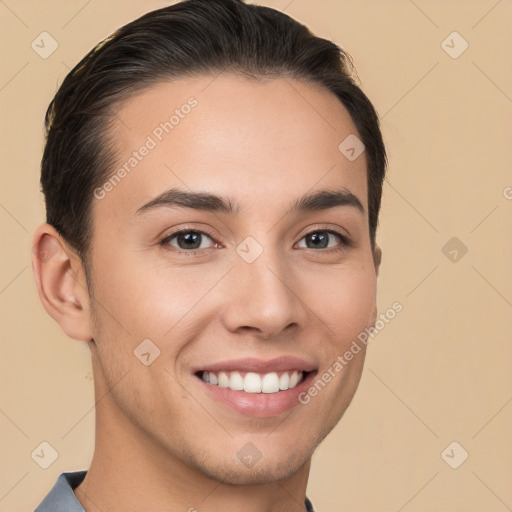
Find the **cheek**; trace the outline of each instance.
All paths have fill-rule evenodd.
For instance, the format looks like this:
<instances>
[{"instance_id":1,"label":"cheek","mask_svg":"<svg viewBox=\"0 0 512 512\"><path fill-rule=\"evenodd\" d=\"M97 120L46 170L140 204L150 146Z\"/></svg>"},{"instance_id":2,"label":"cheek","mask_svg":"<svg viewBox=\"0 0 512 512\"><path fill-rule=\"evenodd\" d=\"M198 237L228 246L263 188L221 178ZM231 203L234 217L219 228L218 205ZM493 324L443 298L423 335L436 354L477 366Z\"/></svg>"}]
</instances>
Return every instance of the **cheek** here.
<instances>
[{"instance_id":1,"label":"cheek","mask_svg":"<svg viewBox=\"0 0 512 512\"><path fill-rule=\"evenodd\" d=\"M150 269L143 262L132 259L124 261L118 258L114 266L110 260L98 258L98 268L102 270L97 273L95 291L96 308L103 319L115 331L123 331L134 340L158 335L160 337L170 330L175 322L189 310L197 293L183 282L183 277L179 275L179 271L172 273L167 272L165 276L157 269Z\"/></svg>"},{"instance_id":2,"label":"cheek","mask_svg":"<svg viewBox=\"0 0 512 512\"><path fill-rule=\"evenodd\" d=\"M95 286L98 313L114 332L119 332L122 338L130 337L132 349L145 338L160 340L165 346L167 340L173 337L173 333L191 329L190 322L199 315L207 318L215 309L215 299L210 297L213 302L201 299L214 290L229 268L229 263L206 266L194 265L171 268L160 260L156 266L147 262L152 260L143 252L138 252L134 256L123 258L121 251L115 259L110 257L111 252L104 248L96 257L97 272ZM300 268L292 278L292 287L308 309L335 333L344 341L355 336L371 324L370 318L375 307L376 278L369 261L364 256L361 262L349 261L347 265L336 268Z\"/></svg>"},{"instance_id":3,"label":"cheek","mask_svg":"<svg viewBox=\"0 0 512 512\"><path fill-rule=\"evenodd\" d=\"M94 333L105 369L112 381L120 377L128 368L140 372L140 383L151 378L147 369L134 356L134 350L144 353L148 350L138 347L146 347L158 355L151 367L166 366L174 374L174 365L190 339L195 339L205 327L210 314L216 311L215 304L209 300L208 291L214 291L215 286L226 272L226 268L222 267L196 269L192 267L172 268L168 265L149 266L142 255L133 258L119 259L114 266L107 258L97 260L103 275L98 274L95 289L95 309L101 322ZM111 364L116 370L110 370Z\"/></svg>"},{"instance_id":4,"label":"cheek","mask_svg":"<svg viewBox=\"0 0 512 512\"><path fill-rule=\"evenodd\" d=\"M372 316L376 303L376 281L375 274L366 267L359 269L355 268L347 269L347 272L341 272L317 282L314 294L309 292L315 304L314 309L322 319L334 332L339 334L344 341L357 335L372 323ZM322 284L321 291L319 291L319 284Z\"/></svg>"}]
</instances>

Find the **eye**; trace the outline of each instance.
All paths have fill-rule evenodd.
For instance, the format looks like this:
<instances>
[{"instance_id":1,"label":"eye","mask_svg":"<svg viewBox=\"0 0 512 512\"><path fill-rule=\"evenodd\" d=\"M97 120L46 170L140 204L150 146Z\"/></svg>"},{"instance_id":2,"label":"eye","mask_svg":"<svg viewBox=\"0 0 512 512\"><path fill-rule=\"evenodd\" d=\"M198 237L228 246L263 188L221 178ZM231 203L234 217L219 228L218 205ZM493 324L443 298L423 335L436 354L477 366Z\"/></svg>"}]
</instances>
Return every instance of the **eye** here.
<instances>
[{"instance_id":1,"label":"eye","mask_svg":"<svg viewBox=\"0 0 512 512\"><path fill-rule=\"evenodd\" d=\"M166 250L189 256L192 256L204 250L220 246L209 234L201 230L183 229L167 236L158 243ZM328 249L326 252L342 250L352 244L347 236L335 230L329 229L317 229L304 236L298 246L304 248L316 250L321 249ZM300 245L303 239L306 241L306 245ZM338 244L336 244L336 238L338 238ZM208 240L210 240L210 245L208 245Z\"/></svg>"},{"instance_id":2,"label":"eye","mask_svg":"<svg viewBox=\"0 0 512 512\"><path fill-rule=\"evenodd\" d=\"M187 253L212 247L205 247L204 240L206 238L212 241L214 240L205 232L197 230L181 230L166 237L160 241L160 245L168 250L172 250L168 246L176 247L177 252L182 253Z\"/></svg>"},{"instance_id":3,"label":"eye","mask_svg":"<svg viewBox=\"0 0 512 512\"><path fill-rule=\"evenodd\" d=\"M332 239L337 237L341 243L341 247L338 248L338 250L342 249L346 246L350 245L349 239L343 234L335 230L317 230L311 232L304 236L302 240L306 240L306 248L311 249L328 249L336 247L336 243L330 245L330 242Z\"/></svg>"}]
</instances>

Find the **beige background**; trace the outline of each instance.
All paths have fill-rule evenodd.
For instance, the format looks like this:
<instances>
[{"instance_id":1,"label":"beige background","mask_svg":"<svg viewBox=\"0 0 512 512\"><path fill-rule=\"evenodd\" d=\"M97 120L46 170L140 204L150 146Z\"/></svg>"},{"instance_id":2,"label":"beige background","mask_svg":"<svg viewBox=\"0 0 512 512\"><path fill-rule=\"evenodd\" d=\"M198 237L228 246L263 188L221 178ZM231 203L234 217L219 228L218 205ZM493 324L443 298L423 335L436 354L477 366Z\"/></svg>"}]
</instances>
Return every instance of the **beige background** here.
<instances>
[{"instance_id":1,"label":"beige background","mask_svg":"<svg viewBox=\"0 0 512 512\"><path fill-rule=\"evenodd\" d=\"M378 239L384 253L379 285L379 306L382 312L398 299L405 308L370 344L366 367L357 395L343 420L315 453L308 492L318 512L357 511L455 512L512 510L512 403L511 342L512 274L511 267L512 157L512 2L508 0L372 0L270 0L261 3L286 11L320 35L335 41L353 56L363 87L380 113L390 161ZM1 162L0 215L2 257L0 274L1 366L0 429L1 433L0 512L33 511L61 472L88 468L93 451L94 404L89 355L85 344L67 339L39 303L30 264L32 230L44 219L43 201L39 191L39 164L43 142L42 128L45 109L68 70L95 44L124 23L149 10L167 5L167 1L1 0L0 5L1 62L0 66ZM48 469L39 468L30 455L43 440L49 442L60 455ZM60 46L48 59L42 59L30 46L42 31L48 31ZM458 469L452 469L440 455L455 440L470 456ZM450 261L441 248L454 236L469 250L458 262ZM464 42L452 36L442 43L455 30L470 46L456 59L444 51L458 52ZM456 447L446 460L459 462L462 448Z\"/></svg>"}]
</instances>

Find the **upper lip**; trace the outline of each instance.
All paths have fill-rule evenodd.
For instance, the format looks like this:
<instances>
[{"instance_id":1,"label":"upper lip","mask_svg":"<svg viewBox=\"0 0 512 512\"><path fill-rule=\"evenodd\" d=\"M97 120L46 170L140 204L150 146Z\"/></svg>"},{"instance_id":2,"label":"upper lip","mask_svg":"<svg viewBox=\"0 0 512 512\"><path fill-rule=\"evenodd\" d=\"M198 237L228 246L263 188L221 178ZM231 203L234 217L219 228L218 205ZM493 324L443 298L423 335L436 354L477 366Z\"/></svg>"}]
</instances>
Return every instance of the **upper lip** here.
<instances>
[{"instance_id":1,"label":"upper lip","mask_svg":"<svg viewBox=\"0 0 512 512\"><path fill-rule=\"evenodd\" d=\"M267 373L280 371L299 370L307 372L315 370L315 365L295 356L282 356L273 359L265 360L254 358L233 359L209 364L192 369L194 374L200 371L218 372L223 371L236 371L262 373Z\"/></svg>"}]
</instances>

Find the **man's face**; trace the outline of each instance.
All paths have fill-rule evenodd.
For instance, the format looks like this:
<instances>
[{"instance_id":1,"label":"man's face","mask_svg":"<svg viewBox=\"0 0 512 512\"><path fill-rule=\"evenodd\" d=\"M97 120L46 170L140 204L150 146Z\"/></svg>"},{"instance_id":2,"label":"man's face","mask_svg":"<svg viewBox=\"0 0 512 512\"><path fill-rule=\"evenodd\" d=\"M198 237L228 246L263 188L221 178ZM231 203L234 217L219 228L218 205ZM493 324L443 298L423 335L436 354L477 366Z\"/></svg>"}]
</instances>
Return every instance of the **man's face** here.
<instances>
[{"instance_id":1,"label":"man's face","mask_svg":"<svg viewBox=\"0 0 512 512\"><path fill-rule=\"evenodd\" d=\"M157 453L162 462L173 460L226 483L270 482L289 477L308 461L314 449L340 419L355 393L363 366L364 348L304 405L298 399L337 362L363 330L375 320L376 271L369 236L365 154L350 160L337 148L348 135L358 133L348 113L336 97L324 89L292 80L251 81L233 76L207 77L160 83L130 98L116 111L115 139L118 169L127 164L113 185L96 192L93 202L94 231L91 255L94 319L93 366L98 393L110 391L97 406L98 426L111 437L121 435L144 454ZM141 208L170 189L191 193L211 194L231 202L237 213L218 209L183 207L161 202ZM365 209L362 213L353 202L325 208L294 208L299 198L322 190L354 195Z\"/></svg>"}]
</instances>

